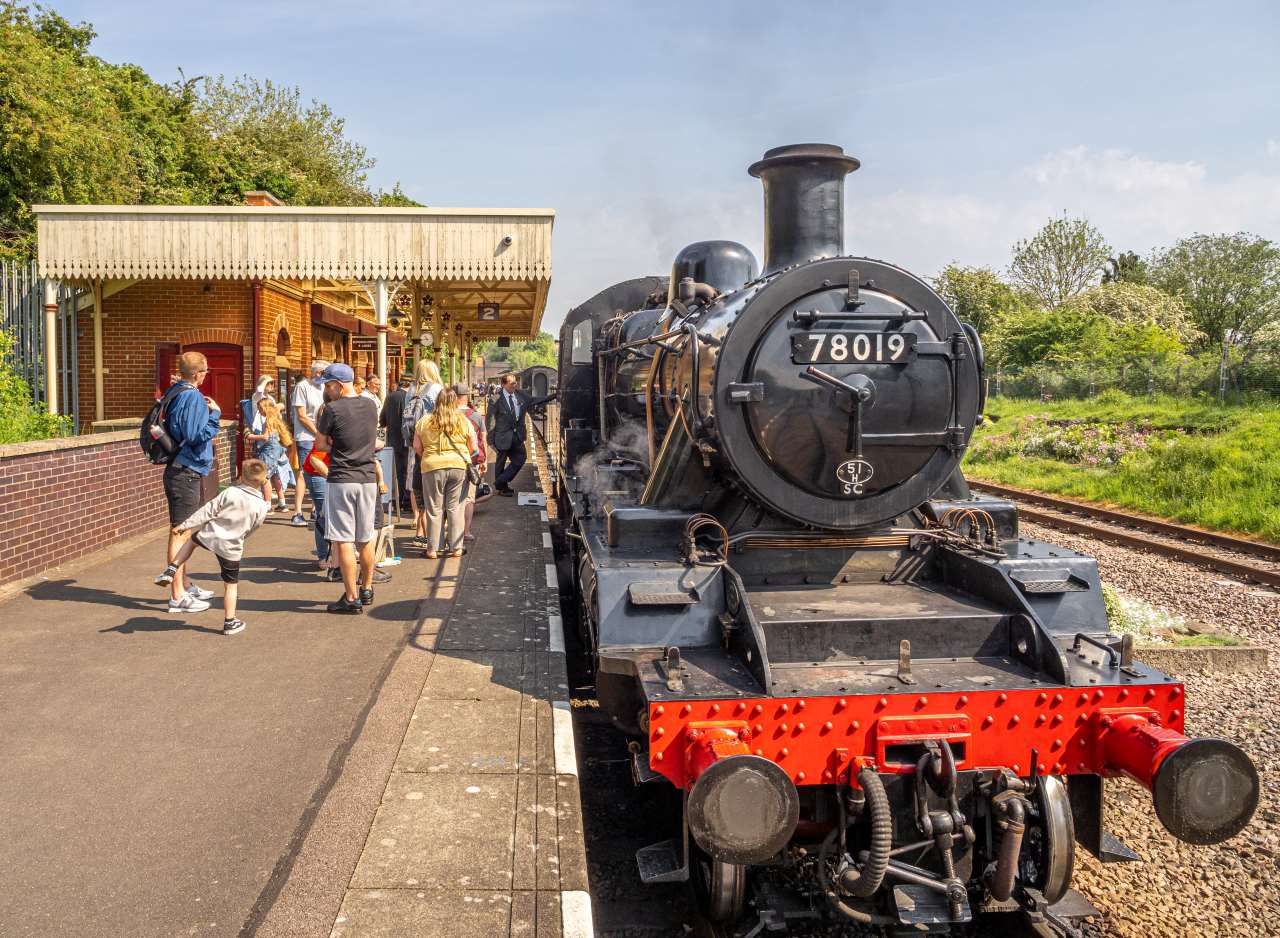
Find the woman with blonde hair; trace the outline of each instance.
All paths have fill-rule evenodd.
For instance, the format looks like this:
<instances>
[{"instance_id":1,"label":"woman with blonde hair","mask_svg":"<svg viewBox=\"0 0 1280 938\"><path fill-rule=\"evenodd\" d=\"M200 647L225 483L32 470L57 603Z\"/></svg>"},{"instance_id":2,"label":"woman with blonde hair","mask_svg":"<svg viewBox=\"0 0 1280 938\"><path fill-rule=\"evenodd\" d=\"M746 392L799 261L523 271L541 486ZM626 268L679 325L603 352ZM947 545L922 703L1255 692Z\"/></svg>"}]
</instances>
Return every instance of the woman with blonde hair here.
<instances>
[{"instance_id":1,"label":"woman with blonde hair","mask_svg":"<svg viewBox=\"0 0 1280 938\"><path fill-rule=\"evenodd\" d=\"M447 520L448 546L444 551L445 557L459 557L467 552L463 544L465 528L465 505L462 492L467 479L466 470L477 450L474 426L457 407L457 394L450 388L443 388L438 395L432 412L420 419L414 432L413 449L418 454L422 477L422 490L427 530L426 558L434 559L442 545L443 529Z\"/></svg>"},{"instance_id":2,"label":"woman with blonde hair","mask_svg":"<svg viewBox=\"0 0 1280 938\"><path fill-rule=\"evenodd\" d=\"M436 362L429 358L424 358L417 362L414 372L414 384L408 389L402 419L402 435L405 440L413 440L419 421L432 412L443 385L439 368ZM426 540L426 519L423 511L424 503L421 498L423 480L419 462L415 455L407 469L407 476L410 480L410 498L414 519L415 536L413 542L416 547L425 548L429 546Z\"/></svg>"}]
</instances>

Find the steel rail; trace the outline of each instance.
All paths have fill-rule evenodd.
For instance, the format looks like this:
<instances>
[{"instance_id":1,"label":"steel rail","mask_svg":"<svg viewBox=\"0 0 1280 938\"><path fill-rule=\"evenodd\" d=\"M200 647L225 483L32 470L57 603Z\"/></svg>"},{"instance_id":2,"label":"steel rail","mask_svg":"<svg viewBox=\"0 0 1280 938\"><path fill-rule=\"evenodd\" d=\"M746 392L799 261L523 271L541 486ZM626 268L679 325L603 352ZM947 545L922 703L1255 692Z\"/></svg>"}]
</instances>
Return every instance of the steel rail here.
<instances>
[{"instance_id":1,"label":"steel rail","mask_svg":"<svg viewBox=\"0 0 1280 938\"><path fill-rule=\"evenodd\" d=\"M1280 562L1280 548L1268 544L1202 531L1198 529L1142 517L1137 517L1079 502L975 480L971 488L1020 502L1039 505L1064 514L1075 514L1105 522L1108 526L1019 506L1019 516L1027 520L1090 537L1153 553L1214 570L1245 580L1280 588L1280 570L1270 569L1194 550L1193 544L1216 547ZM1187 542L1187 547L1145 537L1138 533L1118 529L1109 525L1138 529Z\"/></svg>"}]
</instances>

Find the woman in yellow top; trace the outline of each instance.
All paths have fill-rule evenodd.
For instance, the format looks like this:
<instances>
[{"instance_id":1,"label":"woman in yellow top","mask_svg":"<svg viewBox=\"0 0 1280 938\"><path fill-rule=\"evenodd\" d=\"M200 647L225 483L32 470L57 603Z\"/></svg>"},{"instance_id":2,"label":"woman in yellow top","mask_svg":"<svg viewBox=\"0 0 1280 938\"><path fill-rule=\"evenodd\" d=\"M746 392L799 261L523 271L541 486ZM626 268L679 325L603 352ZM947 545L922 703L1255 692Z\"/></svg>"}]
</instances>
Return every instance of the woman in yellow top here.
<instances>
[{"instance_id":1,"label":"woman in yellow top","mask_svg":"<svg viewBox=\"0 0 1280 938\"><path fill-rule=\"evenodd\" d=\"M415 428L413 448L418 457L422 476L422 502L425 506L427 529L427 558L437 558L437 548L442 548L442 530L447 516L449 544L443 556L455 557L464 555L465 508L463 493L467 466L478 449L473 425L457 408L457 394L447 386L439 392L433 411L419 420Z\"/></svg>"}]
</instances>

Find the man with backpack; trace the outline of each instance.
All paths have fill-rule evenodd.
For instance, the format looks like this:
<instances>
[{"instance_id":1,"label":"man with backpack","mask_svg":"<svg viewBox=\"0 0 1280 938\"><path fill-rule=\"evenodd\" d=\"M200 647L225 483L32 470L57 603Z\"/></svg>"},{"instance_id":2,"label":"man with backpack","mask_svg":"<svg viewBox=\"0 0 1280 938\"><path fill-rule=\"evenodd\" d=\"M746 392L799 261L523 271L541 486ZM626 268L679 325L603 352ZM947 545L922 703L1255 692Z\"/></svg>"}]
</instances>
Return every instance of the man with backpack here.
<instances>
[{"instance_id":1,"label":"man with backpack","mask_svg":"<svg viewBox=\"0 0 1280 938\"><path fill-rule=\"evenodd\" d=\"M209 370L205 356L197 352L186 352L178 357L179 382L168 390L159 403L153 426L143 428L169 452L163 480L170 521L166 570L155 579L156 585L169 586L174 578L170 569L181 547L191 535L189 531L174 533L175 529L202 506L202 482L214 467L213 441L219 431L220 411L216 402L198 390ZM177 612L196 612L208 609L212 591L203 590L187 580L178 600L170 602L170 610ZM157 457L150 450L148 454L154 462Z\"/></svg>"}]
</instances>

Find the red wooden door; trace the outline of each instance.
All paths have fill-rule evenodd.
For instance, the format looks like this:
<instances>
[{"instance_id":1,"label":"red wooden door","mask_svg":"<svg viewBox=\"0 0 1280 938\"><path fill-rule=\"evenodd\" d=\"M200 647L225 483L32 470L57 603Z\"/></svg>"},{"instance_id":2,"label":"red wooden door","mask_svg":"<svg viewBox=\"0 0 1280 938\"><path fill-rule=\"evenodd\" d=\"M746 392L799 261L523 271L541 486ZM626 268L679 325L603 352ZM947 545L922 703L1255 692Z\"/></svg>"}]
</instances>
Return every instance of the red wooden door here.
<instances>
[{"instance_id":1,"label":"red wooden door","mask_svg":"<svg viewBox=\"0 0 1280 938\"><path fill-rule=\"evenodd\" d=\"M217 402L223 420L241 421L239 402L244 397L243 386L243 351L240 346L217 344L200 344L183 347L183 351L199 352L206 357L209 371L200 390ZM237 451L235 455L237 466L242 459L243 435L237 431Z\"/></svg>"}]
</instances>

